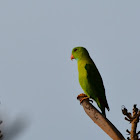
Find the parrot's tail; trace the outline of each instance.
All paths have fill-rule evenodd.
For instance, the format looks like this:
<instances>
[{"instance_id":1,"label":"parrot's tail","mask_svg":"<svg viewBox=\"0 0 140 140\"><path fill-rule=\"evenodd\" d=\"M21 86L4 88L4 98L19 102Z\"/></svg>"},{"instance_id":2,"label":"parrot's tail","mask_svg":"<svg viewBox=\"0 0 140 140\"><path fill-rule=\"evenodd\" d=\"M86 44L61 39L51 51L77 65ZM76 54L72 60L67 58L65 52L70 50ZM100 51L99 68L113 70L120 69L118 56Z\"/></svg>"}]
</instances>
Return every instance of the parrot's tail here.
<instances>
[{"instance_id":1,"label":"parrot's tail","mask_svg":"<svg viewBox=\"0 0 140 140\"><path fill-rule=\"evenodd\" d=\"M105 108L103 108L105 107L101 108L102 113L106 118Z\"/></svg>"},{"instance_id":2,"label":"parrot's tail","mask_svg":"<svg viewBox=\"0 0 140 140\"><path fill-rule=\"evenodd\" d=\"M106 107L109 112L110 108L109 107L107 102L108 101L104 102L99 98L98 97L98 102L97 103L102 112L102 114L106 117L105 109Z\"/></svg>"}]
</instances>

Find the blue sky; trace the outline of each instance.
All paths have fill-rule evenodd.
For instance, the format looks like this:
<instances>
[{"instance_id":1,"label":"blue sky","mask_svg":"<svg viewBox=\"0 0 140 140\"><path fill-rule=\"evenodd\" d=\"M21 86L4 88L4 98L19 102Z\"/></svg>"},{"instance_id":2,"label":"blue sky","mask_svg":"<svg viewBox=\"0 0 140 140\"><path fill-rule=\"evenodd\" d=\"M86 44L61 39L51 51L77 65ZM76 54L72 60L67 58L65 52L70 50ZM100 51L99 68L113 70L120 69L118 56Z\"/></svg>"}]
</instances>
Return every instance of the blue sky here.
<instances>
[{"instance_id":1,"label":"blue sky","mask_svg":"<svg viewBox=\"0 0 140 140\"><path fill-rule=\"evenodd\" d=\"M53 140L57 139L64 140L78 139L82 140L89 139L100 139L109 140L110 138L97 126L89 118L85 113L82 107L76 99L77 95L83 92L79 84L78 79L77 65L75 61L70 61L71 51L75 46L82 46L86 47L97 66L102 76L105 86L108 103L110 107L110 111L106 113L109 120L119 129L122 134L126 137L125 130L130 128L130 124L123 119L124 117L121 112L121 106L125 105L130 111L135 103L140 107L139 100L140 96L139 92L140 74L139 76L140 68L140 20L139 15L140 11L139 6L140 2L127 0L121 1L113 1L73 0L69 1L65 0L26 0L22 1L18 0L6 0L0 2L0 102L1 100L0 111L1 117L4 122L2 126L6 140L11 140L46 139ZM95 107L97 107L96 103L94 102Z\"/></svg>"}]
</instances>

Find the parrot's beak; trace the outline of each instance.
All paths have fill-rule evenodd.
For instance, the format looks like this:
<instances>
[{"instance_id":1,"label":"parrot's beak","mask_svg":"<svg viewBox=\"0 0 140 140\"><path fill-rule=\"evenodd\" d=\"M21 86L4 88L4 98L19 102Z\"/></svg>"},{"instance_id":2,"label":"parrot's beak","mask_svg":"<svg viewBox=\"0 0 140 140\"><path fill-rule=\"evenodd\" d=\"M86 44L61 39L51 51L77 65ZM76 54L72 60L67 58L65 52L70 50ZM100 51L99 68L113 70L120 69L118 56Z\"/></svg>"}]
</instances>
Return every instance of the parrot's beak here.
<instances>
[{"instance_id":1,"label":"parrot's beak","mask_svg":"<svg viewBox=\"0 0 140 140\"><path fill-rule=\"evenodd\" d=\"M74 59L75 59L73 55L71 55L71 60Z\"/></svg>"}]
</instances>

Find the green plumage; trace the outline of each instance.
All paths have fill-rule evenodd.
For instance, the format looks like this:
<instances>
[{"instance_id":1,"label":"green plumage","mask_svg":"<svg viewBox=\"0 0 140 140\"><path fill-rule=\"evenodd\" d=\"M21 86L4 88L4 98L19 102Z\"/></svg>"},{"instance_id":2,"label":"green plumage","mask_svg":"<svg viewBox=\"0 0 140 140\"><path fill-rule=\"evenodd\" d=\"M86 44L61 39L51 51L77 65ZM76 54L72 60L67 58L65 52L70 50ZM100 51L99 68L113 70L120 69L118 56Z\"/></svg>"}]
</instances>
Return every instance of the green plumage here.
<instances>
[{"instance_id":1,"label":"green plumage","mask_svg":"<svg viewBox=\"0 0 140 140\"><path fill-rule=\"evenodd\" d=\"M105 90L101 76L96 66L90 57L88 52L85 48L81 47L77 47L72 50L72 54L74 58L75 59L77 60L79 76L79 82L86 95L90 98L91 98L96 101L96 102L98 106L101 110L104 115L106 115L105 112L105 108L107 108L109 112L109 107L106 99Z\"/></svg>"}]
</instances>

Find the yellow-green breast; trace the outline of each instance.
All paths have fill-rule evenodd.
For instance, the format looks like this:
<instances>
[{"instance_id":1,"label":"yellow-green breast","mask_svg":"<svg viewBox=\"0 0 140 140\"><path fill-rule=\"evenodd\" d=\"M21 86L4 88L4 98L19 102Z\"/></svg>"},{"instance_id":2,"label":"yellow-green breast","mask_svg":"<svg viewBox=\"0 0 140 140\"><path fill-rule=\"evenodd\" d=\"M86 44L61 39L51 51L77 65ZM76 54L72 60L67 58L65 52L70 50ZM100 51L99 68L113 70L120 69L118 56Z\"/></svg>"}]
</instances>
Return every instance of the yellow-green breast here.
<instances>
[{"instance_id":1,"label":"yellow-green breast","mask_svg":"<svg viewBox=\"0 0 140 140\"><path fill-rule=\"evenodd\" d=\"M89 60L79 60L78 62L78 66L79 78L79 82L86 95L89 97L91 97L92 94L92 98L95 100L96 100L96 96L92 93L94 92L93 89L94 91L93 87L91 88L92 85L90 84L87 78L87 70L85 69L85 65L88 64L93 63Z\"/></svg>"}]
</instances>

